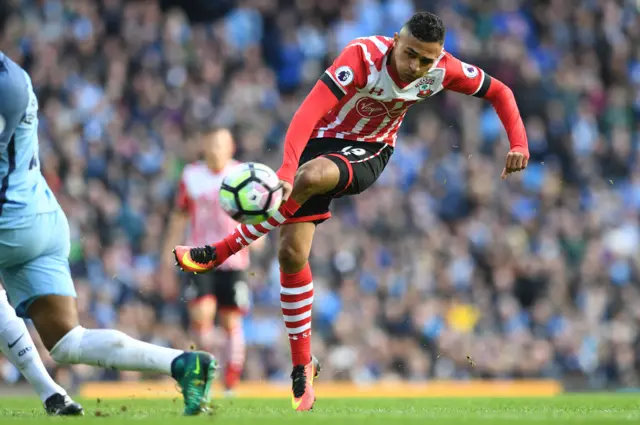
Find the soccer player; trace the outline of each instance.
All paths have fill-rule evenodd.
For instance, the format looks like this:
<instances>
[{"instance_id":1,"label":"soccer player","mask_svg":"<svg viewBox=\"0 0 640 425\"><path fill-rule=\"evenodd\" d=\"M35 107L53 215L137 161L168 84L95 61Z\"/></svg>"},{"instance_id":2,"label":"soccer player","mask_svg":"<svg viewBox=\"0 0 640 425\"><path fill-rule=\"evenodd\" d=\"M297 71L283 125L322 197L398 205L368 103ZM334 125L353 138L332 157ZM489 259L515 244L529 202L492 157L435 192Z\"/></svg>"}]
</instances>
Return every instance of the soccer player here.
<instances>
[{"instance_id":1,"label":"soccer player","mask_svg":"<svg viewBox=\"0 0 640 425\"><path fill-rule=\"evenodd\" d=\"M70 239L67 219L41 173L38 158L38 104L30 78L22 68L0 52L0 275L9 299L18 316L31 319L44 344L55 361L64 364L85 364L123 370L150 371L173 376L181 387L185 403L185 414L199 414L202 404L208 402L211 384L216 366L216 360L208 353L188 352L157 346L136 340L119 331L106 329L86 329L79 324L75 290L71 277L68 262Z\"/></svg>"},{"instance_id":2,"label":"soccer player","mask_svg":"<svg viewBox=\"0 0 640 425\"><path fill-rule=\"evenodd\" d=\"M221 207L218 200L220 186L226 172L239 163L233 159L235 144L231 132L223 127L206 131L202 134L201 139L204 152L204 161L197 161L185 167L180 182L176 202L176 208L171 217L167 234L166 245L168 253L184 236L189 226L188 243L192 245L204 245L207 241L221 239L236 228L237 224ZM249 251L243 251L232 257L212 273L187 276L185 296L189 304L189 312L192 330L195 334L198 346L211 351L210 337L214 326L216 312L218 308L220 324L228 336L227 359L224 376L224 383L227 394L231 394L242 373L245 357L245 349L242 319L247 310L249 301L249 290L246 280L246 271L250 264ZM168 256L165 273L173 273L173 257Z\"/></svg>"},{"instance_id":3,"label":"soccer player","mask_svg":"<svg viewBox=\"0 0 640 425\"><path fill-rule=\"evenodd\" d=\"M317 371L317 362L311 355L310 343L313 282L308 260L316 224L330 217L329 206L333 198L361 193L373 184L387 164L395 146L398 130L409 107L432 96L445 89L488 100L494 107L507 133L511 146L501 178L526 168L529 156L527 137L512 91L502 83L475 66L462 62L443 50L445 28L440 18L433 13L416 13L393 38L378 36L359 38L348 44L321 77L294 116L285 137L284 158L278 174L290 196L277 213L260 225L241 225L221 241L202 247L176 247L175 254L180 267L185 271L202 272L216 267L254 241L275 228L280 227L279 263L281 270L281 304L292 353L293 406L297 410L311 410L315 400L312 384Z\"/></svg>"},{"instance_id":4,"label":"soccer player","mask_svg":"<svg viewBox=\"0 0 640 425\"><path fill-rule=\"evenodd\" d=\"M66 391L55 382L48 373L39 355L29 332L23 320L17 317L15 311L8 302L6 292L0 288L0 350L10 362L16 366L31 385L36 391L43 402L46 412L51 415L70 416L83 415L84 411L81 405L75 402L67 395Z\"/></svg>"}]
</instances>

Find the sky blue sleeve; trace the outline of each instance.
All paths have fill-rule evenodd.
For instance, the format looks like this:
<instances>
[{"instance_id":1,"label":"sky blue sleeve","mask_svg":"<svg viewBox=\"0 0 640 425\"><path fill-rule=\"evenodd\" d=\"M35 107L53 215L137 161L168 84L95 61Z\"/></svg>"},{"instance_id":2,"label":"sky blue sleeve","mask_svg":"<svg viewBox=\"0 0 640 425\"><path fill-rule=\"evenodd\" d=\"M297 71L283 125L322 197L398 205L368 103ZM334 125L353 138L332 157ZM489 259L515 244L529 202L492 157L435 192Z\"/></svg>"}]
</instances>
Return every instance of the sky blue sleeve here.
<instances>
[{"instance_id":1,"label":"sky blue sleeve","mask_svg":"<svg viewBox=\"0 0 640 425\"><path fill-rule=\"evenodd\" d=\"M28 83L26 79L24 70L0 53L0 155L5 152L10 141L13 136L18 125L22 119L28 105L29 97Z\"/></svg>"}]
</instances>

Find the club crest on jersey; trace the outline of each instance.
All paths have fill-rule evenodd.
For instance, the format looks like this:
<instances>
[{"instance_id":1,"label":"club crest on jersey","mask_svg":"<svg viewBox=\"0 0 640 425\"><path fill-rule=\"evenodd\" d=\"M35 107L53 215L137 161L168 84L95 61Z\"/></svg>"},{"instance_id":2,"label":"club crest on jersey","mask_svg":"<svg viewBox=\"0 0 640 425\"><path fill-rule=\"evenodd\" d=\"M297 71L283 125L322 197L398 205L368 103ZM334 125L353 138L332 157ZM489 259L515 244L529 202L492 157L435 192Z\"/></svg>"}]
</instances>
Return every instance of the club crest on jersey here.
<instances>
[{"instance_id":1,"label":"club crest on jersey","mask_svg":"<svg viewBox=\"0 0 640 425\"><path fill-rule=\"evenodd\" d=\"M417 97L422 98L426 98L430 96L434 93L429 84L423 84L418 86L418 90Z\"/></svg>"},{"instance_id":2,"label":"club crest on jersey","mask_svg":"<svg viewBox=\"0 0 640 425\"><path fill-rule=\"evenodd\" d=\"M406 111L406 103L400 102L382 102L378 100L370 98L361 98L356 102L355 109L362 116L368 118L380 117L381 116L386 115L392 118L396 118Z\"/></svg>"},{"instance_id":3,"label":"club crest on jersey","mask_svg":"<svg viewBox=\"0 0 640 425\"><path fill-rule=\"evenodd\" d=\"M432 95L435 92L430 87L435 83L435 79L431 77L426 77L419 80L415 87L418 89L417 97L422 98L426 98Z\"/></svg>"},{"instance_id":4,"label":"club crest on jersey","mask_svg":"<svg viewBox=\"0 0 640 425\"><path fill-rule=\"evenodd\" d=\"M350 84L353 80L354 79L354 75L353 71L350 67L346 66L341 66L335 71L335 75L337 79L340 83L341 85L346 86Z\"/></svg>"}]
</instances>

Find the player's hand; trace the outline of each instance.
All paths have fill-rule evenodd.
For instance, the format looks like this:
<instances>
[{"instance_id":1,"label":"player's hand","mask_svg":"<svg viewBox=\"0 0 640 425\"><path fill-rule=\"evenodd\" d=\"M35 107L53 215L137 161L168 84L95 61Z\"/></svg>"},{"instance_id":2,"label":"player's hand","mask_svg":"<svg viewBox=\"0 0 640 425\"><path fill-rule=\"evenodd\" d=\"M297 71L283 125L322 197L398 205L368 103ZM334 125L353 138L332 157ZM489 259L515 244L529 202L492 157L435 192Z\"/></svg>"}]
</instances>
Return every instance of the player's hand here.
<instances>
[{"instance_id":1,"label":"player's hand","mask_svg":"<svg viewBox=\"0 0 640 425\"><path fill-rule=\"evenodd\" d=\"M287 201L292 192L292 184L287 181L281 180L282 187L283 191L282 200L282 204Z\"/></svg>"},{"instance_id":2,"label":"player's hand","mask_svg":"<svg viewBox=\"0 0 640 425\"><path fill-rule=\"evenodd\" d=\"M527 167L528 163L528 152L525 152L515 149L510 151L507 155L506 160L505 167L502 172L501 178L506 179L509 174L523 170Z\"/></svg>"}]
</instances>

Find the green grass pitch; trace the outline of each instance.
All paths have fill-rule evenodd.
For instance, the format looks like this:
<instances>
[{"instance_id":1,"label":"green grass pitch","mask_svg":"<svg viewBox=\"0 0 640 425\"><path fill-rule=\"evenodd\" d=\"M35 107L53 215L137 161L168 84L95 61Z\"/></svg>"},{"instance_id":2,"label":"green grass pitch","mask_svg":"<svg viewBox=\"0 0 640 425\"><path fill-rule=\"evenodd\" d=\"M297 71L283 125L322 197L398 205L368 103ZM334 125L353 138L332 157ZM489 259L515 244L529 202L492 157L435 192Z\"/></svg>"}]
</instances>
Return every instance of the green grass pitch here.
<instances>
[{"instance_id":1,"label":"green grass pitch","mask_svg":"<svg viewBox=\"0 0 640 425\"><path fill-rule=\"evenodd\" d=\"M85 405L86 415L82 418L50 418L45 415L37 400L29 398L0 398L0 423L41 424L48 423L75 422L85 424L152 424L209 423L217 425L232 425L341 424L393 425L416 424L426 425L479 424L511 425L520 423L543 424L623 424L640 423L640 397L633 395L567 395L550 398L448 399L433 398L423 399L370 399L318 400L313 412L297 413L290 410L290 404L284 399L268 400L226 399L217 400L213 410L198 417L182 417L182 400L79 400Z\"/></svg>"}]
</instances>

